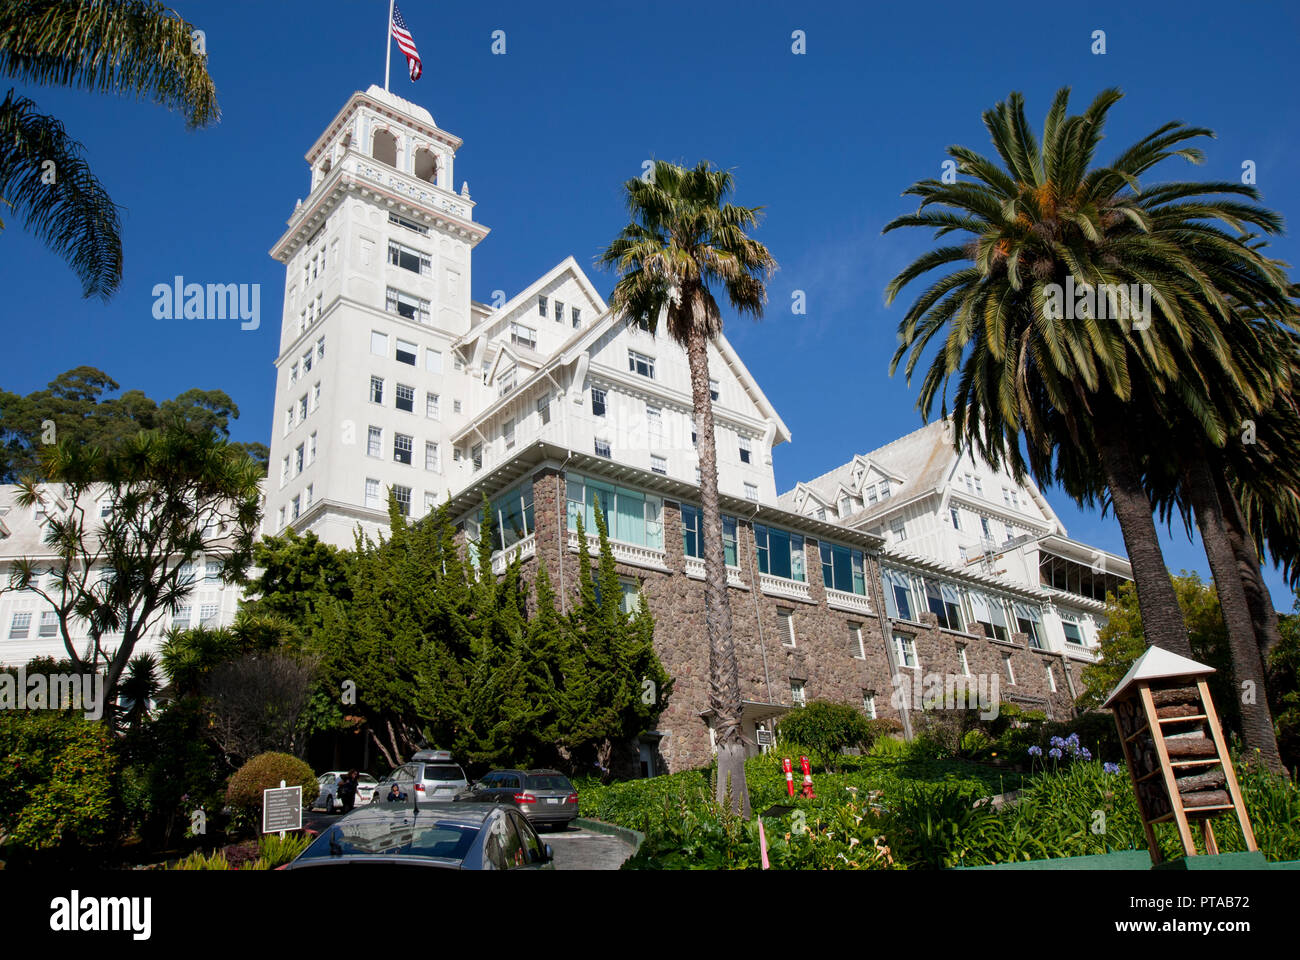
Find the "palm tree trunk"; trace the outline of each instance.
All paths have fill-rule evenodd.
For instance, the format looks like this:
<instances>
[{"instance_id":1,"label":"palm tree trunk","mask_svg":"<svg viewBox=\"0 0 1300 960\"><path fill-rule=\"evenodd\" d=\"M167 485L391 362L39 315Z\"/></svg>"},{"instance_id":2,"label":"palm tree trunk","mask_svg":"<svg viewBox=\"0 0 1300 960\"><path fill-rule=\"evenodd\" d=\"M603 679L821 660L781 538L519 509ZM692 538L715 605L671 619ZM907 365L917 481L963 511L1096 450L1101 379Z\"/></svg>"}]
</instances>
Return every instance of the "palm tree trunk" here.
<instances>
[{"instance_id":1,"label":"palm tree trunk","mask_svg":"<svg viewBox=\"0 0 1300 960\"><path fill-rule=\"evenodd\" d=\"M1200 444L1195 444L1184 458L1183 475L1209 562L1227 633L1233 671L1234 688L1241 692L1240 714L1243 740L1251 755L1258 754L1267 766L1276 772L1284 772L1267 699L1264 672L1250 608L1242 582L1237 557L1229 542L1222 508L1207 453Z\"/></svg>"},{"instance_id":2,"label":"palm tree trunk","mask_svg":"<svg viewBox=\"0 0 1300 960\"><path fill-rule=\"evenodd\" d=\"M1238 499L1227 481L1226 473L1216 470L1215 477L1216 487L1223 514L1227 536L1236 557L1242 584L1250 610L1262 662L1267 672L1270 653L1281 640L1276 612L1268 589L1262 575L1261 556L1256 543L1245 522Z\"/></svg>"},{"instance_id":3,"label":"palm tree trunk","mask_svg":"<svg viewBox=\"0 0 1300 960\"><path fill-rule=\"evenodd\" d=\"M1098 452L1133 573L1145 637L1148 643L1190 658L1192 653L1184 620L1163 556L1154 522L1151 502L1143 487L1130 427L1121 404L1111 403L1094 418L1093 426Z\"/></svg>"},{"instance_id":4,"label":"palm tree trunk","mask_svg":"<svg viewBox=\"0 0 1300 960\"><path fill-rule=\"evenodd\" d=\"M709 704L712 711L718 752L718 780L715 797L720 804L730 799L731 810L747 819L751 814L744 768L745 748L741 723L742 703L727 584L717 481L716 448L708 367L708 340L703 332L704 323L694 324L686 346L690 370L700 472L702 531L705 572L705 620L709 644ZM686 308L706 309L698 297L684 298Z\"/></svg>"}]
</instances>

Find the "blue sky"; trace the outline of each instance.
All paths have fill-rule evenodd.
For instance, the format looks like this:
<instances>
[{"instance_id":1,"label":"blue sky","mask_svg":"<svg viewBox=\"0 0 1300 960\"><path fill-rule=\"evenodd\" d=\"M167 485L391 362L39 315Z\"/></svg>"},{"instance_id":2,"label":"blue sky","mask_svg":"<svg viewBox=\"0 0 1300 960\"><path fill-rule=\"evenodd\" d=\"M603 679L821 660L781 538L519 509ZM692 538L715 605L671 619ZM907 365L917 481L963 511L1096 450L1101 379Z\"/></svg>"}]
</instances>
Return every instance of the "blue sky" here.
<instances>
[{"instance_id":1,"label":"blue sky","mask_svg":"<svg viewBox=\"0 0 1300 960\"><path fill-rule=\"evenodd\" d=\"M979 115L1014 89L1024 93L1037 126L1058 86L1071 85L1077 110L1108 85L1126 91L1108 123L1103 160L1170 118L1214 129L1203 167L1171 163L1153 178L1239 179L1243 161L1253 160L1264 201L1292 223L1300 219L1300 117L1295 50L1300 14L1288 3L1195 3L1041 5L1028 17L934 4L715 3L686 18L676 6L648 4L462 5L406 0L401 9L424 59L424 77L412 85L395 46L392 90L429 108L438 124L465 140L455 166L492 233L474 252L473 297L487 301L498 288L511 295L569 254L585 267L624 223L619 187L650 156L691 163L703 158L735 171L738 202L767 208L758 236L780 262L764 321L730 320L727 333L791 429L795 440L775 453L779 490L920 426L913 388L887 374L903 304L885 308L882 291L890 277L932 242L918 230L880 236L881 225L915 205L900 193L910 182L939 174L945 146L955 142L992 153ZM173 0L179 13L204 31L223 113L220 123L195 133L156 105L56 89L24 89L85 144L89 161L123 211L126 267L122 289L109 304L83 300L73 274L8 217L0 242L1 387L27 393L77 364L91 364L160 400L194 386L225 389L242 409L234 438L269 442L279 307L285 272L266 254L310 181L302 155L352 92L383 80L386 0ZM189 281L261 283L263 327L244 333L234 321L155 321L150 290L178 273ZM1118 525L1048 492L1073 537L1122 553ZM1206 570L1204 553L1178 529L1164 540L1170 568ZM1296 240L1291 232L1273 243L1277 256L1296 262ZM1291 608L1279 575L1269 579L1278 607ZM794 290L806 291L807 315L790 312ZM606 295L614 278L593 268L587 272ZM506 55L490 52L494 30L505 30ZM1105 30L1106 54L1091 53L1094 30ZM806 54L791 53L794 30L805 31Z\"/></svg>"}]
</instances>

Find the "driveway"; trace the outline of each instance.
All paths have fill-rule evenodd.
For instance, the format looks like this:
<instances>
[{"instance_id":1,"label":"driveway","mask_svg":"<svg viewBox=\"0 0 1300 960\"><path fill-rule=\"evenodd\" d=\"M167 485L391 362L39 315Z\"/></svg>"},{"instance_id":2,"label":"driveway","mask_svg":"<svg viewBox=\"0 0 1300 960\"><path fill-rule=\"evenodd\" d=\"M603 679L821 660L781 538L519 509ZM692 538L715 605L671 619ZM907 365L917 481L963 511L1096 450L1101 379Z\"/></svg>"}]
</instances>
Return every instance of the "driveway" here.
<instances>
[{"instance_id":1,"label":"driveway","mask_svg":"<svg viewBox=\"0 0 1300 960\"><path fill-rule=\"evenodd\" d=\"M569 824L564 830L548 829L538 834L544 843L549 843L553 847L555 870L616 870L633 852L631 845L616 837L581 828L575 824Z\"/></svg>"}]
</instances>

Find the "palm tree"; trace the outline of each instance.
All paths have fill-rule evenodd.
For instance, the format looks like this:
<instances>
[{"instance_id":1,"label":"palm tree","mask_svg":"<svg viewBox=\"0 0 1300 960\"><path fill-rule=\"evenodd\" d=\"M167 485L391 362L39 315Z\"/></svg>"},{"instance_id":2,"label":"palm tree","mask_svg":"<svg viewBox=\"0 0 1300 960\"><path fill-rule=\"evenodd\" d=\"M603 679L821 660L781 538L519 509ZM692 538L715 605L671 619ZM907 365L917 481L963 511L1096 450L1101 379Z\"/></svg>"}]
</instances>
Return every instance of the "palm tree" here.
<instances>
[{"instance_id":1,"label":"palm tree","mask_svg":"<svg viewBox=\"0 0 1300 960\"><path fill-rule=\"evenodd\" d=\"M739 207L725 201L734 188L733 176L702 161L693 170L657 160L648 179L630 179L624 185L631 222L598 258L599 265L615 268L621 274L611 298L611 308L629 324L644 324L654 334L662 323L669 337L685 348L689 364L699 458L705 571L705 621L709 641L710 699L718 750L717 800L722 804L729 794L733 810L748 818L750 811L744 771L745 747L741 724L742 702L726 576L718 493L716 452L708 364L708 343L722 332L723 320L710 286L722 288L735 311L761 318L766 299L766 283L778 266L765 246L746 235L759 221L761 208Z\"/></svg>"},{"instance_id":2,"label":"palm tree","mask_svg":"<svg viewBox=\"0 0 1300 960\"><path fill-rule=\"evenodd\" d=\"M1092 167L1108 111L1123 96L1117 89L1103 91L1082 115L1067 116L1069 89L1061 89L1046 117L1041 148L1025 117L1022 97L1017 92L983 116L1003 166L959 145L948 150L965 182L920 181L905 192L922 197L919 212L892 220L884 231L906 226L933 227L938 238L954 231L971 234L967 241L930 250L899 273L886 289L890 302L912 281L938 267L961 265L927 287L899 323L900 344L890 371L908 354L908 380L936 337L941 347L926 371L918 404L927 417L941 389L946 416L948 381L958 375L953 399L955 438L996 466L1004 461L1018 477L1027 470L1044 486L1056 481L1083 503L1106 497L1119 522L1133 570L1146 636L1155 645L1189 656L1186 629L1157 538L1151 500L1143 484L1144 414L1172 395L1208 439L1221 446L1230 427L1219 415L1213 391L1228 383L1234 395L1256 410L1271 384L1253 382L1259 368L1240 365L1229 349L1237 306L1248 303L1266 318L1285 316L1291 310L1283 270L1247 242L1246 225L1274 234L1282 227L1278 215L1232 196L1258 199L1253 187L1227 182L1173 182L1142 190L1138 178L1164 160L1177 156L1199 164L1204 155L1184 142L1213 133L1178 122L1166 123L1124 151L1108 166ZM1149 290L1153 308L1142 324L1115 314L1123 302L1096 291ZM1084 296L1059 311L1061 291L1077 286Z\"/></svg>"},{"instance_id":3,"label":"palm tree","mask_svg":"<svg viewBox=\"0 0 1300 960\"><path fill-rule=\"evenodd\" d=\"M194 51L193 28L161 4L139 0L9 0L0 11L0 72L22 83L75 87L95 91L147 96L169 108L182 110L191 129L205 125L219 118L215 87L207 71L206 53ZM119 288L122 272L121 226L117 208L82 156L82 149L57 119L41 114L32 100L10 89L0 104L0 201L18 212L27 228L70 265L82 282L84 296L108 299Z\"/></svg>"}]
</instances>

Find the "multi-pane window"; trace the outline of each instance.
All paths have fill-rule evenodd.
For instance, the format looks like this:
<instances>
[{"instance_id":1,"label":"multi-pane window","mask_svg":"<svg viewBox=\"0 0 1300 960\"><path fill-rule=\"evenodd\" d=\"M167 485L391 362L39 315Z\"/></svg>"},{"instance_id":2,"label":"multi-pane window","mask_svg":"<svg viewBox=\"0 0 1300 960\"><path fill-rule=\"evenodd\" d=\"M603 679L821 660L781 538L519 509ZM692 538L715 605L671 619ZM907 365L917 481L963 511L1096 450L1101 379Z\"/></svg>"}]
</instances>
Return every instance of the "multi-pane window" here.
<instances>
[{"instance_id":1,"label":"multi-pane window","mask_svg":"<svg viewBox=\"0 0 1300 960\"><path fill-rule=\"evenodd\" d=\"M983 625L987 636L1003 641L1010 641L1004 602L1000 598L988 596L978 591L970 590L969 597L974 621Z\"/></svg>"},{"instance_id":2,"label":"multi-pane window","mask_svg":"<svg viewBox=\"0 0 1300 960\"><path fill-rule=\"evenodd\" d=\"M923 582L927 608L936 615L940 626L953 631L964 631L964 625L959 592L954 585L926 578Z\"/></svg>"},{"instance_id":3,"label":"multi-pane window","mask_svg":"<svg viewBox=\"0 0 1300 960\"><path fill-rule=\"evenodd\" d=\"M38 628L38 637L43 638L48 638L57 636L58 632L58 623L57 614L53 611L45 611L41 613L41 617Z\"/></svg>"},{"instance_id":4,"label":"multi-pane window","mask_svg":"<svg viewBox=\"0 0 1300 960\"><path fill-rule=\"evenodd\" d=\"M806 705L806 697L804 681L800 680L791 679L790 683L791 689L791 700L793 705L801 708Z\"/></svg>"},{"instance_id":5,"label":"multi-pane window","mask_svg":"<svg viewBox=\"0 0 1300 960\"><path fill-rule=\"evenodd\" d=\"M881 500L889 498L891 494L891 488L888 480L884 480L879 484L880 492L880 496Z\"/></svg>"},{"instance_id":6,"label":"multi-pane window","mask_svg":"<svg viewBox=\"0 0 1300 960\"><path fill-rule=\"evenodd\" d=\"M652 447L658 447L661 441L662 431L662 422L661 409L656 406L647 405L645 409L648 439Z\"/></svg>"},{"instance_id":7,"label":"multi-pane window","mask_svg":"<svg viewBox=\"0 0 1300 960\"><path fill-rule=\"evenodd\" d=\"M952 525L955 530L960 530L960 516L958 508L950 508L950 516Z\"/></svg>"},{"instance_id":8,"label":"multi-pane window","mask_svg":"<svg viewBox=\"0 0 1300 960\"><path fill-rule=\"evenodd\" d=\"M610 442L597 438L594 443L595 455L607 458L612 458Z\"/></svg>"},{"instance_id":9,"label":"multi-pane window","mask_svg":"<svg viewBox=\"0 0 1300 960\"><path fill-rule=\"evenodd\" d=\"M205 565L205 582L212 584L220 582L222 567L220 560L211 559L207 559Z\"/></svg>"},{"instance_id":10,"label":"multi-pane window","mask_svg":"<svg viewBox=\"0 0 1300 960\"><path fill-rule=\"evenodd\" d=\"M172 628L177 629L184 630L189 628L192 608L188 605L177 606L172 615L171 622Z\"/></svg>"},{"instance_id":11,"label":"multi-pane window","mask_svg":"<svg viewBox=\"0 0 1300 960\"><path fill-rule=\"evenodd\" d=\"M887 611L891 618L916 621L911 597L911 581L908 575L896 570L882 569L881 573Z\"/></svg>"},{"instance_id":12,"label":"multi-pane window","mask_svg":"<svg viewBox=\"0 0 1300 960\"><path fill-rule=\"evenodd\" d=\"M325 352L325 337L320 337L316 343L316 354L318 359L323 359Z\"/></svg>"},{"instance_id":13,"label":"multi-pane window","mask_svg":"<svg viewBox=\"0 0 1300 960\"><path fill-rule=\"evenodd\" d=\"M609 538L658 550L663 550L662 501L660 497L570 473L566 483L566 497L567 529L576 532L578 520L581 516L584 532L594 536L596 529L596 503L600 505L606 521Z\"/></svg>"},{"instance_id":14,"label":"multi-pane window","mask_svg":"<svg viewBox=\"0 0 1300 960\"><path fill-rule=\"evenodd\" d=\"M425 446L425 469L430 471L439 472L440 470L439 448L437 443L432 441L426 441Z\"/></svg>"},{"instance_id":15,"label":"multi-pane window","mask_svg":"<svg viewBox=\"0 0 1300 960\"><path fill-rule=\"evenodd\" d=\"M492 503L491 508L493 520L493 535L495 541L492 545L493 550L507 549L535 532L534 522L533 489L531 482L527 482L511 490Z\"/></svg>"},{"instance_id":16,"label":"multi-pane window","mask_svg":"<svg viewBox=\"0 0 1300 960\"><path fill-rule=\"evenodd\" d=\"M744 492L747 499L756 501L758 498L758 490L756 485L749 482L744 482Z\"/></svg>"},{"instance_id":17,"label":"multi-pane window","mask_svg":"<svg viewBox=\"0 0 1300 960\"><path fill-rule=\"evenodd\" d=\"M297 361L291 366L289 381L290 385L294 385L299 377L299 363Z\"/></svg>"},{"instance_id":18,"label":"multi-pane window","mask_svg":"<svg viewBox=\"0 0 1300 960\"><path fill-rule=\"evenodd\" d=\"M538 311L540 316L546 317L548 313L547 305L548 305L546 296L539 296L538 301Z\"/></svg>"},{"instance_id":19,"label":"multi-pane window","mask_svg":"<svg viewBox=\"0 0 1300 960\"><path fill-rule=\"evenodd\" d=\"M703 531L702 512L699 508L683 503L680 508L681 512L684 555L703 559ZM737 539L737 522L735 517L721 516L722 524L724 556L725 565L733 567L738 566Z\"/></svg>"},{"instance_id":20,"label":"multi-pane window","mask_svg":"<svg viewBox=\"0 0 1300 960\"><path fill-rule=\"evenodd\" d=\"M536 330L532 328L516 322L511 324L511 343L531 349L535 349L537 344Z\"/></svg>"},{"instance_id":21,"label":"multi-pane window","mask_svg":"<svg viewBox=\"0 0 1300 960\"><path fill-rule=\"evenodd\" d=\"M417 365L418 355L418 346L410 342L399 339L396 342L395 359L399 362L413 366Z\"/></svg>"},{"instance_id":22,"label":"multi-pane window","mask_svg":"<svg viewBox=\"0 0 1300 960\"><path fill-rule=\"evenodd\" d=\"M398 383L396 387L396 399L395 404L397 409L407 412L413 412L415 403L415 390L413 386Z\"/></svg>"},{"instance_id":23,"label":"multi-pane window","mask_svg":"<svg viewBox=\"0 0 1300 960\"><path fill-rule=\"evenodd\" d=\"M439 419L440 415L440 399L438 394L430 393L426 393L426 417L433 419Z\"/></svg>"},{"instance_id":24,"label":"multi-pane window","mask_svg":"<svg viewBox=\"0 0 1300 960\"><path fill-rule=\"evenodd\" d=\"M311 349L308 349L301 359L302 367L304 375L312 370L312 365L313 353Z\"/></svg>"},{"instance_id":25,"label":"multi-pane window","mask_svg":"<svg viewBox=\"0 0 1300 960\"><path fill-rule=\"evenodd\" d=\"M1045 646L1042 640L1041 617L1038 608L1031 604L1015 602L1013 607L1019 632L1027 634L1029 647L1041 649Z\"/></svg>"},{"instance_id":26,"label":"multi-pane window","mask_svg":"<svg viewBox=\"0 0 1300 960\"><path fill-rule=\"evenodd\" d=\"M365 507L373 509L377 509L381 507L380 491L380 483L377 479L367 478L365 482Z\"/></svg>"},{"instance_id":27,"label":"multi-pane window","mask_svg":"<svg viewBox=\"0 0 1300 960\"><path fill-rule=\"evenodd\" d=\"M306 419L308 408L308 397L305 393L299 399L297 407L297 420L300 422Z\"/></svg>"},{"instance_id":28,"label":"multi-pane window","mask_svg":"<svg viewBox=\"0 0 1300 960\"><path fill-rule=\"evenodd\" d=\"M462 413L462 404L460 400L453 400L453 413L458 414Z\"/></svg>"},{"instance_id":29,"label":"multi-pane window","mask_svg":"<svg viewBox=\"0 0 1300 960\"><path fill-rule=\"evenodd\" d=\"M1081 646L1084 645L1084 638L1077 622L1062 615L1062 626L1066 642Z\"/></svg>"},{"instance_id":30,"label":"multi-pane window","mask_svg":"<svg viewBox=\"0 0 1300 960\"><path fill-rule=\"evenodd\" d=\"M658 455L651 455L651 466L652 472L664 475L666 475L668 471L666 458Z\"/></svg>"},{"instance_id":31,"label":"multi-pane window","mask_svg":"<svg viewBox=\"0 0 1300 960\"><path fill-rule=\"evenodd\" d=\"M898 543L907 540L907 534L905 521L900 517L891 521L890 527L893 538L893 542Z\"/></svg>"},{"instance_id":32,"label":"multi-pane window","mask_svg":"<svg viewBox=\"0 0 1300 960\"><path fill-rule=\"evenodd\" d=\"M796 647L796 635L794 623L794 610L787 608L778 608L777 612L779 624L779 634L784 645L791 647Z\"/></svg>"},{"instance_id":33,"label":"multi-pane window","mask_svg":"<svg viewBox=\"0 0 1300 960\"><path fill-rule=\"evenodd\" d=\"M551 416L550 409L550 399L549 394L537 398L536 407L539 416L540 424L543 426L549 424Z\"/></svg>"},{"instance_id":34,"label":"multi-pane window","mask_svg":"<svg viewBox=\"0 0 1300 960\"><path fill-rule=\"evenodd\" d=\"M592 415L602 417L606 415L606 390L593 387L591 391Z\"/></svg>"},{"instance_id":35,"label":"multi-pane window","mask_svg":"<svg viewBox=\"0 0 1300 960\"><path fill-rule=\"evenodd\" d=\"M394 435L393 459L398 462L408 465L412 464L413 437L399 433Z\"/></svg>"},{"instance_id":36,"label":"multi-pane window","mask_svg":"<svg viewBox=\"0 0 1300 960\"><path fill-rule=\"evenodd\" d=\"M516 387L517 368L512 366L498 376L498 396L504 396Z\"/></svg>"},{"instance_id":37,"label":"multi-pane window","mask_svg":"<svg viewBox=\"0 0 1300 960\"><path fill-rule=\"evenodd\" d=\"M483 455L482 443L474 444L471 448L471 459L474 471L481 470L483 463Z\"/></svg>"},{"instance_id":38,"label":"multi-pane window","mask_svg":"<svg viewBox=\"0 0 1300 960\"><path fill-rule=\"evenodd\" d=\"M398 485L394 485L392 489L399 511L402 516L410 516L411 496L412 491L410 487Z\"/></svg>"},{"instance_id":39,"label":"multi-pane window","mask_svg":"<svg viewBox=\"0 0 1300 960\"><path fill-rule=\"evenodd\" d=\"M300 474L303 470L305 466L305 444L300 444L295 448L294 459L295 475Z\"/></svg>"},{"instance_id":40,"label":"multi-pane window","mask_svg":"<svg viewBox=\"0 0 1300 960\"><path fill-rule=\"evenodd\" d=\"M429 314L430 304L428 300L412 296L392 288L386 288L386 311L397 314L407 319L414 320L420 323L429 323Z\"/></svg>"},{"instance_id":41,"label":"multi-pane window","mask_svg":"<svg viewBox=\"0 0 1300 960\"><path fill-rule=\"evenodd\" d=\"M29 634L32 615L30 612L18 612L13 615L11 621L9 635L9 639L27 639Z\"/></svg>"},{"instance_id":42,"label":"multi-pane window","mask_svg":"<svg viewBox=\"0 0 1300 960\"><path fill-rule=\"evenodd\" d=\"M427 235L428 228L411 220L390 212L388 219L390 223L394 224L421 235Z\"/></svg>"},{"instance_id":43,"label":"multi-pane window","mask_svg":"<svg viewBox=\"0 0 1300 960\"><path fill-rule=\"evenodd\" d=\"M283 487L286 483L289 477L290 459L287 454L282 460L280 478L280 486Z\"/></svg>"},{"instance_id":44,"label":"multi-pane window","mask_svg":"<svg viewBox=\"0 0 1300 960\"><path fill-rule=\"evenodd\" d=\"M710 378L709 383L711 401L718 402L720 395L720 385L718 380Z\"/></svg>"},{"instance_id":45,"label":"multi-pane window","mask_svg":"<svg viewBox=\"0 0 1300 960\"><path fill-rule=\"evenodd\" d=\"M878 718L876 703L876 695L874 690L863 690L863 708L868 718L873 720Z\"/></svg>"},{"instance_id":46,"label":"multi-pane window","mask_svg":"<svg viewBox=\"0 0 1300 960\"><path fill-rule=\"evenodd\" d=\"M554 318L556 322L562 322L564 314L564 304L557 300L554 303Z\"/></svg>"},{"instance_id":47,"label":"multi-pane window","mask_svg":"<svg viewBox=\"0 0 1300 960\"><path fill-rule=\"evenodd\" d=\"M384 388L384 380L383 378L372 375L370 379L370 402L383 404Z\"/></svg>"},{"instance_id":48,"label":"multi-pane window","mask_svg":"<svg viewBox=\"0 0 1300 960\"><path fill-rule=\"evenodd\" d=\"M301 495L297 495L292 498L291 503L291 519L296 519L300 516L301 510Z\"/></svg>"},{"instance_id":49,"label":"multi-pane window","mask_svg":"<svg viewBox=\"0 0 1300 960\"><path fill-rule=\"evenodd\" d=\"M509 418L503 423L502 430L502 435L504 442L505 449L509 450L515 445L515 422L513 418Z\"/></svg>"},{"instance_id":50,"label":"multi-pane window","mask_svg":"<svg viewBox=\"0 0 1300 960\"><path fill-rule=\"evenodd\" d=\"M835 545L823 541L819 543L824 587L865 596L866 592L865 583L864 556L861 550Z\"/></svg>"},{"instance_id":51,"label":"multi-pane window","mask_svg":"<svg viewBox=\"0 0 1300 960\"><path fill-rule=\"evenodd\" d=\"M580 309L576 307L571 307L571 323L572 327L577 328L580 324Z\"/></svg>"},{"instance_id":52,"label":"multi-pane window","mask_svg":"<svg viewBox=\"0 0 1300 960\"><path fill-rule=\"evenodd\" d=\"M368 430L367 447L367 456L377 457L381 456L382 446L382 428L377 426L369 426Z\"/></svg>"},{"instance_id":53,"label":"multi-pane window","mask_svg":"<svg viewBox=\"0 0 1300 960\"><path fill-rule=\"evenodd\" d=\"M426 276L431 275L431 258L417 250L390 240L388 247L388 262L397 267Z\"/></svg>"},{"instance_id":54,"label":"multi-pane window","mask_svg":"<svg viewBox=\"0 0 1300 960\"><path fill-rule=\"evenodd\" d=\"M739 436L739 456L742 463L751 463L751 453L750 438L743 436Z\"/></svg>"},{"instance_id":55,"label":"multi-pane window","mask_svg":"<svg viewBox=\"0 0 1300 960\"><path fill-rule=\"evenodd\" d=\"M754 528L760 573L805 583L804 538L799 534L755 523Z\"/></svg>"},{"instance_id":56,"label":"multi-pane window","mask_svg":"<svg viewBox=\"0 0 1300 960\"><path fill-rule=\"evenodd\" d=\"M648 378L653 379L655 375L654 368L655 363L654 358L647 356L636 351L628 350L629 371Z\"/></svg>"},{"instance_id":57,"label":"multi-pane window","mask_svg":"<svg viewBox=\"0 0 1300 960\"><path fill-rule=\"evenodd\" d=\"M370 348L372 356L373 355L386 357L388 352L388 335L380 332L372 331Z\"/></svg>"},{"instance_id":58,"label":"multi-pane window","mask_svg":"<svg viewBox=\"0 0 1300 960\"><path fill-rule=\"evenodd\" d=\"M902 667L919 668L919 662L916 654L914 638L908 634L894 633L895 651L898 665Z\"/></svg>"},{"instance_id":59,"label":"multi-pane window","mask_svg":"<svg viewBox=\"0 0 1300 960\"><path fill-rule=\"evenodd\" d=\"M196 581L196 577L194 563L187 561L180 566L177 579L178 584L183 585L188 585L192 584Z\"/></svg>"},{"instance_id":60,"label":"multi-pane window","mask_svg":"<svg viewBox=\"0 0 1300 960\"><path fill-rule=\"evenodd\" d=\"M313 386L312 395L312 410L319 409L321 393L321 382L317 381Z\"/></svg>"},{"instance_id":61,"label":"multi-pane window","mask_svg":"<svg viewBox=\"0 0 1300 960\"><path fill-rule=\"evenodd\" d=\"M621 592L620 605L620 610L629 617L633 616L640 608L640 587L637 581L625 578L620 578L620 588Z\"/></svg>"}]
</instances>

